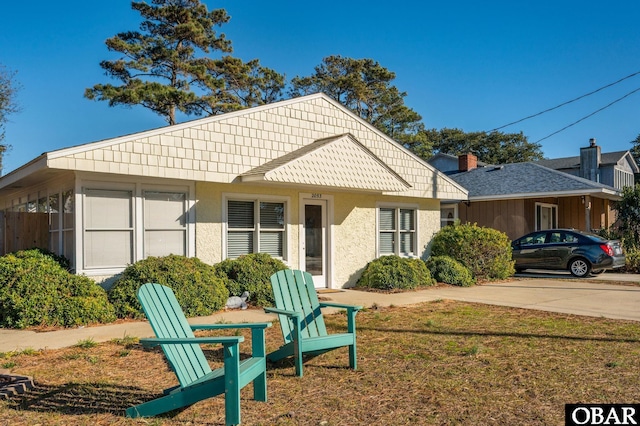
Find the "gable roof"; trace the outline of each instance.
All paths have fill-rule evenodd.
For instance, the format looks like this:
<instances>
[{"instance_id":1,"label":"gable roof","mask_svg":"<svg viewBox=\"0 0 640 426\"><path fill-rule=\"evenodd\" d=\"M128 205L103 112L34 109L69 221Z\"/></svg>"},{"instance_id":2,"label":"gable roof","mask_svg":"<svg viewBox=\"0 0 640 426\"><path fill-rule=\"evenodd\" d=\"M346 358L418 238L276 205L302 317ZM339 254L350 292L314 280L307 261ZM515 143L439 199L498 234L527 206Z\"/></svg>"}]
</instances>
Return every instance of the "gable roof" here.
<instances>
[{"instance_id":1,"label":"gable roof","mask_svg":"<svg viewBox=\"0 0 640 426\"><path fill-rule=\"evenodd\" d=\"M26 186L62 173L86 172L225 183L248 181L259 174L259 167L274 168L267 171L269 179L281 173L280 179L288 179L290 183L313 185L319 183L337 188L374 190L403 196L451 200L466 200L467 190L342 105L324 94L319 93L261 106L208 117L144 132L48 152L16 170L0 178L0 191L13 191L12 187ZM313 169L317 176L310 180L292 177L294 166L303 164L336 148L344 149L364 163L359 166L360 175L353 176L361 182L351 186L346 185L346 175L335 181L318 176L332 171L329 164ZM365 175L372 172L381 173L376 179ZM289 165L278 169L278 161ZM326 138L338 138L331 143ZM332 153L332 159L337 158L338 153ZM317 141L326 141L312 147ZM348 133L350 138L339 137ZM340 167L348 167L344 161Z\"/></svg>"},{"instance_id":2,"label":"gable roof","mask_svg":"<svg viewBox=\"0 0 640 426\"><path fill-rule=\"evenodd\" d=\"M350 134L346 134L319 140L247 172L242 175L242 182L261 181L312 185L345 189L356 189L368 191L393 192L403 192L412 186L390 168Z\"/></svg>"},{"instance_id":3,"label":"gable roof","mask_svg":"<svg viewBox=\"0 0 640 426\"><path fill-rule=\"evenodd\" d=\"M568 157L539 160L534 163L556 170L573 169L580 169L580 156L573 156L572 157ZM620 151L605 153L601 153L601 165L605 166L617 164L628 155L631 155L629 150L624 151ZM635 172L640 171L635 161L630 161L631 167L635 167Z\"/></svg>"},{"instance_id":4,"label":"gable roof","mask_svg":"<svg viewBox=\"0 0 640 426\"><path fill-rule=\"evenodd\" d=\"M601 198L620 199L619 193L615 188L529 162L524 163L515 163L493 166L481 167L449 176L468 189L470 201L523 198L549 197L579 195L591 195Z\"/></svg>"}]
</instances>

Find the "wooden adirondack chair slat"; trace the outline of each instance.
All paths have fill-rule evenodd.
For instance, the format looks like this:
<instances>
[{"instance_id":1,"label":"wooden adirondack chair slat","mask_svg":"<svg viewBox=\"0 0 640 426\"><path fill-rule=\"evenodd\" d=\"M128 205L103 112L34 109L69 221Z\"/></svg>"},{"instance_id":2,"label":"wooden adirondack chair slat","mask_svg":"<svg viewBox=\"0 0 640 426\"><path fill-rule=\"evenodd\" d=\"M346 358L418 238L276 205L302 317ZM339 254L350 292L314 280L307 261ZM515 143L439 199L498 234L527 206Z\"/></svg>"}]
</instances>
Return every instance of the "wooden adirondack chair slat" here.
<instances>
[{"instance_id":1,"label":"wooden adirondack chair slat","mask_svg":"<svg viewBox=\"0 0 640 426\"><path fill-rule=\"evenodd\" d=\"M180 385L165 390L162 397L129 408L126 412L128 417L143 417L152 416L187 406L207 398L223 394L225 398L225 423L229 425L240 424L240 389L253 382L254 399L265 402L267 397L266 381L265 330L271 323L190 326L171 289L157 284L144 284L138 291L137 296L157 338L139 340L144 345L161 347L172 369L176 374ZM239 343L245 339L241 336L227 337L195 337L193 330L198 328L213 329L250 328L252 333L252 356L241 362L239 356ZM219 343L223 345L224 365L220 368L212 371L199 344Z\"/></svg>"},{"instance_id":2,"label":"wooden adirondack chair slat","mask_svg":"<svg viewBox=\"0 0 640 426\"><path fill-rule=\"evenodd\" d=\"M312 276L308 272L296 270L282 270L271 276L271 281L274 294L275 309L265 307L265 311L278 313L284 341L284 345L275 351L267 355L269 360L274 361L294 355L296 367L296 375L303 376L302 361L303 354L313 356L345 346L349 347L350 368L357 369L355 315L362 306L333 305L347 310L348 324L347 333L335 334L328 334L321 311L321 306L331 306L330 302L320 304L313 282Z\"/></svg>"}]
</instances>

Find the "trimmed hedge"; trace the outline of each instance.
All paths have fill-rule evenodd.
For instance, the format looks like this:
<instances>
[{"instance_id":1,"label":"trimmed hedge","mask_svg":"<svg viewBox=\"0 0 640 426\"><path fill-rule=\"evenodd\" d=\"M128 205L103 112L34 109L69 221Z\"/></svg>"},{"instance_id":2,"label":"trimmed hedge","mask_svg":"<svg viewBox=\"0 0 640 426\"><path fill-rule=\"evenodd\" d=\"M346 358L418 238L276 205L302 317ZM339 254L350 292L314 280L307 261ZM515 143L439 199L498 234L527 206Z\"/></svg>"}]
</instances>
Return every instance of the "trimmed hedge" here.
<instances>
[{"instance_id":1,"label":"trimmed hedge","mask_svg":"<svg viewBox=\"0 0 640 426\"><path fill-rule=\"evenodd\" d=\"M245 291L249 292L249 300L252 305L265 307L274 305L273 291L271 286L270 277L279 270L288 269L286 265L281 261L272 257L268 254L264 253L255 253L241 256L235 259L228 259L219 263L214 266L217 276L223 280L231 296L239 296Z\"/></svg>"},{"instance_id":2,"label":"trimmed hedge","mask_svg":"<svg viewBox=\"0 0 640 426\"><path fill-rule=\"evenodd\" d=\"M109 299L114 306L117 316L121 318L143 318L144 315L136 296L136 292L140 286L146 283L157 283L170 287L174 291L177 300L187 317L209 315L224 308L229 294L222 280L216 276L213 266L204 263L198 259L175 255L171 255L163 257L149 257L127 267L108 293Z\"/></svg>"},{"instance_id":3,"label":"trimmed hedge","mask_svg":"<svg viewBox=\"0 0 640 426\"><path fill-rule=\"evenodd\" d=\"M397 290L414 289L418 287L435 285L435 281L431 276L430 271L422 260L414 258L404 258L394 255L383 256L370 262L366 267L360 278L356 284L357 287L371 288L385 290Z\"/></svg>"},{"instance_id":4,"label":"trimmed hedge","mask_svg":"<svg viewBox=\"0 0 640 426\"><path fill-rule=\"evenodd\" d=\"M431 256L448 256L458 261L470 270L475 278L489 280L504 279L514 274L515 270L510 241L505 233L491 228L477 226L477 224L458 224L442 228L433 238Z\"/></svg>"},{"instance_id":5,"label":"trimmed hedge","mask_svg":"<svg viewBox=\"0 0 640 426\"><path fill-rule=\"evenodd\" d=\"M62 326L67 327L97 323L107 323L116 320L113 307L108 301L106 292L97 283L85 276L72 274L60 265L59 259L42 250L32 249L9 254L0 257L0 326L11 328L23 328L37 326Z\"/></svg>"},{"instance_id":6,"label":"trimmed hedge","mask_svg":"<svg viewBox=\"0 0 640 426\"><path fill-rule=\"evenodd\" d=\"M454 259L448 256L433 256L426 260L427 267L431 272L432 276L439 282L465 287L471 286L475 284L475 281L470 270Z\"/></svg>"}]
</instances>

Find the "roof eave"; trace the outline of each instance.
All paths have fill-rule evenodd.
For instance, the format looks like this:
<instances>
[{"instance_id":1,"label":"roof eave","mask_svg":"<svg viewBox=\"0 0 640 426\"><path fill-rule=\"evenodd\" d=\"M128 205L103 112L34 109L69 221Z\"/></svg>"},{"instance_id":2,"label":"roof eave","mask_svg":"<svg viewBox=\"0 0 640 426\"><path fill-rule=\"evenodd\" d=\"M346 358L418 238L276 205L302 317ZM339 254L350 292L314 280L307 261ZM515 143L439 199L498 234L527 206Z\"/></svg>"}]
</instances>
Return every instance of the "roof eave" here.
<instances>
[{"instance_id":1,"label":"roof eave","mask_svg":"<svg viewBox=\"0 0 640 426\"><path fill-rule=\"evenodd\" d=\"M39 171L47 168L48 162L47 154L45 153L22 166L1 177L0 178L0 189L8 188L12 185L14 185L21 180Z\"/></svg>"},{"instance_id":2,"label":"roof eave","mask_svg":"<svg viewBox=\"0 0 640 426\"><path fill-rule=\"evenodd\" d=\"M492 201L497 200L520 199L559 197L584 196L588 195L591 196L599 196L599 198L604 198L614 200L618 200L622 198L618 191L602 188L600 189L566 191L544 192L531 193L511 194L503 194L479 196L469 196L469 201Z\"/></svg>"}]
</instances>

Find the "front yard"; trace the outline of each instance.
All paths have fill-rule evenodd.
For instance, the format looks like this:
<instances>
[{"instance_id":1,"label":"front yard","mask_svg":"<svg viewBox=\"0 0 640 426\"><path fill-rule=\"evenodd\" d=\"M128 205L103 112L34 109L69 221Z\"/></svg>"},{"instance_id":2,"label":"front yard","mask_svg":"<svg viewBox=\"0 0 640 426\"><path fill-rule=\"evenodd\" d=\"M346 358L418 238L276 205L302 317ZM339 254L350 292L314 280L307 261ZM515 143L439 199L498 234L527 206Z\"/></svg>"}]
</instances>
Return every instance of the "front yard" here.
<instances>
[{"instance_id":1,"label":"front yard","mask_svg":"<svg viewBox=\"0 0 640 426\"><path fill-rule=\"evenodd\" d=\"M640 324L634 322L575 316L449 301L437 301L410 307L368 309L358 314L359 371L349 371L347 349L341 349L307 361L304 378L295 378L292 363L271 364L268 371L269 402L261 403L249 399L250 386L243 391L242 408L243 423L249 425L316 425L371 424L401 425L428 424L480 424L547 425L564 423L564 403L640 403L640 384L637 375L640 370ZM216 397L163 417L144 420L125 419L123 412L128 406L151 398L176 381L159 351L142 349L134 339L125 339L96 345L86 342L73 348L0 355L0 368L10 368L14 373L34 376L36 388L22 397L0 402L0 424L23 425L120 425L139 424L162 425L215 425L224 423L222 397ZM278 326L268 329L267 339L268 349L275 349L282 340ZM328 327L333 330L343 329L346 321L342 314L327 317ZM212 347L205 350L212 364L220 361L219 348Z\"/></svg>"}]
</instances>

